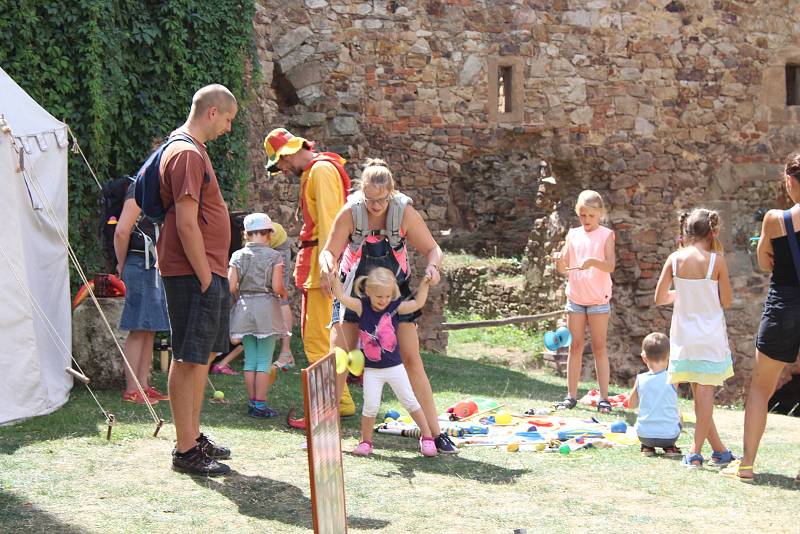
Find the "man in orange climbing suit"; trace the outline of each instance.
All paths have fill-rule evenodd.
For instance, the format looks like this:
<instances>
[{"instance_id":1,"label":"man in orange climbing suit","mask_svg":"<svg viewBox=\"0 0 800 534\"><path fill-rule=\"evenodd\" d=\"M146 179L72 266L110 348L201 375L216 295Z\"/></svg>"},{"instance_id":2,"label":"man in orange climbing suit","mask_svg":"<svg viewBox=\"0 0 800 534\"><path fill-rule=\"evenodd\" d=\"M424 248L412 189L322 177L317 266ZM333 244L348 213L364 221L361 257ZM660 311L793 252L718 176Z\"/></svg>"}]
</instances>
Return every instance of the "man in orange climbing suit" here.
<instances>
[{"instance_id":1,"label":"man in orange climbing suit","mask_svg":"<svg viewBox=\"0 0 800 534\"><path fill-rule=\"evenodd\" d=\"M300 205L303 217L303 223L300 233L300 248L294 270L295 284L302 292L301 331L305 352L310 363L316 362L330 352L330 325L332 309L332 296L320 287L319 250L326 241L336 215L345 203L350 187L350 180L343 166L346 161L338 154L327 152L318 153L314 149L314 143L303 138L294 136L285 128L275 128L264 139L264 146L268 159L267 171L279 171L287 175L294 175L300 178ZM340 416L349 416L355 414L355 406L346 384L339 402Z\"/></svg>"}]
</instances>

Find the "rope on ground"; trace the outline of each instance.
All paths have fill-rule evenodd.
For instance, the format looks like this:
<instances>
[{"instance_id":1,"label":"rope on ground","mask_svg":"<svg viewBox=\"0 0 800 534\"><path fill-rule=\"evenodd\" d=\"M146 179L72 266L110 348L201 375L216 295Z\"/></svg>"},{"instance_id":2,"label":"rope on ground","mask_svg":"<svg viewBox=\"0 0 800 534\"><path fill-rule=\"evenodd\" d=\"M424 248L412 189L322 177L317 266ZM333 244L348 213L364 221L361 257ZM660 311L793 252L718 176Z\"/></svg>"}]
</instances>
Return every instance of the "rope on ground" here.
<instances>
[{"instance_id":1,"label":"rope on ground","mask_svg":"<svg viewBox=\"0 0 800 534\"><path fill-rule=\"evenodd\" d=\"M534 322L544 319L559 316L564 314L564 309L538 314L530 315L514 316L506 318L486 320L445 323L441 325L441 330L458 330L474 328L499 326L511 324Z\"/></svg>"}]
</instances>

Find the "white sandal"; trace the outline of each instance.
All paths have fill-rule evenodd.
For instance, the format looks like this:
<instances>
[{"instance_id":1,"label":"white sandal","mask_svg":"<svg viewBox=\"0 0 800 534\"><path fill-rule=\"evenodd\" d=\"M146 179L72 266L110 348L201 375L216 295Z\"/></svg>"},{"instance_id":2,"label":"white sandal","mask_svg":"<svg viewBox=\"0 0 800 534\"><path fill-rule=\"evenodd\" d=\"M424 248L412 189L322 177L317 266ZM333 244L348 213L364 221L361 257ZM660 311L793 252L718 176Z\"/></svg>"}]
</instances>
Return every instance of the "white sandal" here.
<instances>
[{"instance_id":1,"label":"white sandal","mask_svg":"<svg viewBox=\"0 0 800 534\"><path fill-rule=\"evenodd\" d=\"M294 368L295 364L293 356L290 352L280 353L279 358L272 364L277 368L286 371L286 370Z\"/></svg>"}]
</instances>

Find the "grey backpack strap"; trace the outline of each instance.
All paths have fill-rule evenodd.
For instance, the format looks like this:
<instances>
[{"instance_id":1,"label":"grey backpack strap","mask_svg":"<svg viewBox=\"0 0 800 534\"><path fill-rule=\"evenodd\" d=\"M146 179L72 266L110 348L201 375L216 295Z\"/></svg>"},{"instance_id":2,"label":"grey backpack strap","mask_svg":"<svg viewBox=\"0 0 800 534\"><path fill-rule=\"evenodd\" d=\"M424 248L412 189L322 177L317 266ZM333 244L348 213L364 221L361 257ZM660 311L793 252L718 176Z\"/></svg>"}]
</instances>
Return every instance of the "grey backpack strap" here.
<instances>
[{"instance_id":1,"label":"grey backpack strap","mask_svg":"<svg viewBox=\"0 0 800 534\"><path fill-rule=\"evenodd\" d=\"M385 232L391 247L395 249L404 244L404 239L401 235L401 226L406 206L412 203L412 199L408 196L399 192L395 192L390 201L387 215Z\"/></svg>"},{"instance_id":2,"label":"grey backpack strap","mask_svg":"<svg viewBox=\"0 0 800 534\"><path fill-rule=\"evenodd\" d=\"M364 199L363 193L358 191L348 196L346 205L350 208L354 228L350 238L352 245L356 248L360 247L364 240L369 234L369 229L368 216Z\"/></svg>"}]
</instances>

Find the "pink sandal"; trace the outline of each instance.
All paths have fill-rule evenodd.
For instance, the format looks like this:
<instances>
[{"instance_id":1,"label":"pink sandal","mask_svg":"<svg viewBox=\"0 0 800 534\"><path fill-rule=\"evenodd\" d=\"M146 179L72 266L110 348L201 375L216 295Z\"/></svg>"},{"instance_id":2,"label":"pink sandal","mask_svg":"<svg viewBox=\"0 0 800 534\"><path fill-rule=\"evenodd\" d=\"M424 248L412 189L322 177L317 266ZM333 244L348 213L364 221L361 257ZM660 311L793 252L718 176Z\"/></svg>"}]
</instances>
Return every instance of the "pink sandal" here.
<instances>
[{"instance_id":1,"label":"pink sandal","mask_svg":"<svg viewBox=\"0 0 800 534\"><path fill-rule=\"evenodd\" d=\"M211 374L221 374L235 376L239 375L240 373L234 370L227 365L213 365L210 371Z\"/></svg>"},{"instance_id":2,"label":"pink sandal","mask_svg":"<svg viewBox=\"0 0 800 534\"><path fill-rule=\"evenodd\" d=\"M353 450L352 454L359 456L368 456L372 453L373 448L372 444L368 442L363 441Z\"/></svg>"}]
</instances>

